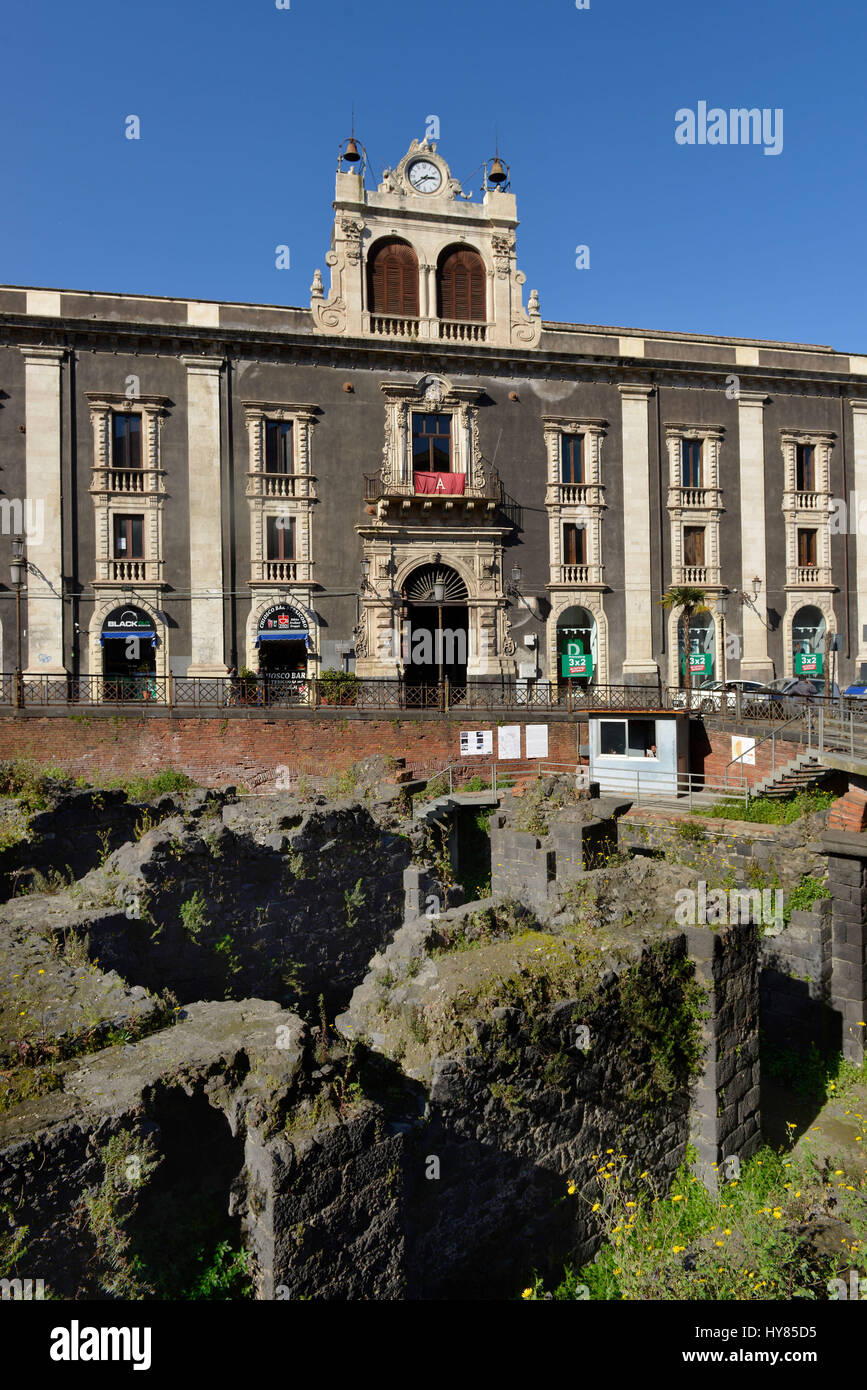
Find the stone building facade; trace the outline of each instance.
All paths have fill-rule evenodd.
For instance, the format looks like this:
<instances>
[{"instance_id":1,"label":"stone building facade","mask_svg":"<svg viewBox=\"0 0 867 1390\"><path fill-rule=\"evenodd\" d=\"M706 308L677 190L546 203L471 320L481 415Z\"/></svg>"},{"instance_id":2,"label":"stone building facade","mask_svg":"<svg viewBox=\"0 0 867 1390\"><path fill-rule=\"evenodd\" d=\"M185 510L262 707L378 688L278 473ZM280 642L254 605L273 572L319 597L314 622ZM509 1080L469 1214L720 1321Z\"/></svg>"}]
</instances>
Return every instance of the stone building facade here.
<instances>
[{"instance_id":1,"label":"stone building facade","mask_svg":"<svg viewBox=\"0 0 867 1390\"><path fill-rule=\"evenodd\" d=\"M727 677L764 680L793 673L795 652L822 652L826 633L839 637L836 672L840 684L867 676L867 540L858 531L859 498L867 498L867 358L816 346L571 324L545 319L516 262L516 197L488 178L481 200L462 189L434 144L414 142L399 163L369 189L364 168L337 166L329 287L317 269L306 308L10 287L0 289L0 555L10 558L12 534L25 531L30 565L23 611L23 668L30 675L119 673L128 665L158 676L219 675L244 666L299 675L337 666L370 677L560 680L560 655L576 641L599 684L678 682L678 619L657 602L671 584L691 584L707 593L707 611L694 633L709 675ZM3 670L16 666L15 594L0 588ZM733 593L723 630L713 600L725 589Z\"/></svg>"}]
</instances>

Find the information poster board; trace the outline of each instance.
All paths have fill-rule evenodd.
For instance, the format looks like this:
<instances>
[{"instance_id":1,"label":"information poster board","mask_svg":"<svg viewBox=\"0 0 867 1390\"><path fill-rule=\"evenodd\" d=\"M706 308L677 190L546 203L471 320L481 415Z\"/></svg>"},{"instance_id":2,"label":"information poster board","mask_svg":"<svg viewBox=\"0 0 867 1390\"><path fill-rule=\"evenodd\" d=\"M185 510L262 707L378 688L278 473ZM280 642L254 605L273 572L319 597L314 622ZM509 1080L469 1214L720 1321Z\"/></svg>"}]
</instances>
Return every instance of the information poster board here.
<instances>
[{"instance_id":1,"label":"information poster board","mask_svg":"<svg viewBox=\"0 0 867 1390\"><path fill-rule=\"evenodd\" d=\"M516 759L521 759L521 725L507 725L498 727L498 756L499 760Z\"/></svg>"},{"instance_id":2,"label":"information poster board","mask_svg":"<svg viewBox=\"0 0 867 1390\"><path fill-rule=\"evenodd\" d=\"M527 759L540 759L548 757L548 730L547 725L529 725L525 725L525 750Z\"/></svg>"},{"instance_id":3,"label":"information poster board","mask_svg":"<svg viewBox=\"0 0 867 1390\"><path fill-rule=\"evenodd\" d=\"M460 731L460 748L461 756L491 755L493 751L493 736L492 731Z\"/></svg>"},{"instance_id":4,"label":"information poster board","mask_svg":"<svg viewBox=\"0 0 867 1390\"><path fill-rule=\"evenodd\" d=\"M745 764L755 765L755 739L750 737L733 735L731 740L732 746L732 760L738 759Z\"/></svg>"}]
</instances>

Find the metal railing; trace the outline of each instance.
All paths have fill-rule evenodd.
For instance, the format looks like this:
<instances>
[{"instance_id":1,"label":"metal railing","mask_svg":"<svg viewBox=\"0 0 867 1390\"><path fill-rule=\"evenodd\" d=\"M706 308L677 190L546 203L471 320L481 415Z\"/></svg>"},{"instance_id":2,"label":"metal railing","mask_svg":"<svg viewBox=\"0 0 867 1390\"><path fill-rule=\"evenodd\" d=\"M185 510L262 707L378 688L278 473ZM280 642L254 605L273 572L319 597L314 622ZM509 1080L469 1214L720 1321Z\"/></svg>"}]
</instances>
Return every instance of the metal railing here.
<instances>
[{"instance_id":1,"label":"metal railing","mask_svg":"<svg viewBox=\"0 0 867 1390\"><path fill-rule=\"evenodd\" d=\"M825 753L837 753L867 762L867 724L862 713L860 718L853 708L836 716L821 707L812 713L808 723L808 749L820 756Z\"/></svg>"},{"instance_id":2,"label":"metal railing","mask_svg":"<svg viewBox=\"0 0 867 1390\"><path fill-rule=\"evenodd\" d=\"M771 776L775 777L777 768L777 746L779 742L793 742L790 734L783 731L791 731L791 726L797 724L800 735L801 726L805 721L805 711L800 711L784 721L780 725L754 742L753 748L733 759L726 766L723 773L723 782L726 786L730 785L729 770L736 766L741 774L736 786L743 787L748 785L745 772L745 759L749 757L753 758L757 749L770 740L771 747ZM811 710L806 711L808 730ZM800 736L796 742L802 742Z\"/></svg>"},{"instance_id":3,"label":"metal railing","mask_svg":"<svg viewBox=\"0 0 867 1390\"><path fill-rule=\"evenodd\" d=\"M0 675L0 704L28 708L35 707L125 705L165 709L300 708L342 707L364 711L401 710L474 712L538 710L583 715L596 711L650 711L668 709L667 693L656 686L593 686L586 690L545 682L471 680L464 683L418 684L399 679L326 679L279 676L240 677L80 676L24 676L16 698L14 674Z\"/></svg>"},{"instance_id":4,"label":"metal railing","mask_svg":"<svg viewBox=\"0 0 867 1390\"><path fill-rule=\"evenodd\" d=\"M702 774L658 770L618 769L605 765L604 769L597 764L593 771L593 780L599 782L603 795L622 795L636 801L670 802L691 809L697 803L705 806L714 799L741 802L746 806L750 798L750 785L734 786L724 783L707 781Z\"/></svg>"}]
</instances>

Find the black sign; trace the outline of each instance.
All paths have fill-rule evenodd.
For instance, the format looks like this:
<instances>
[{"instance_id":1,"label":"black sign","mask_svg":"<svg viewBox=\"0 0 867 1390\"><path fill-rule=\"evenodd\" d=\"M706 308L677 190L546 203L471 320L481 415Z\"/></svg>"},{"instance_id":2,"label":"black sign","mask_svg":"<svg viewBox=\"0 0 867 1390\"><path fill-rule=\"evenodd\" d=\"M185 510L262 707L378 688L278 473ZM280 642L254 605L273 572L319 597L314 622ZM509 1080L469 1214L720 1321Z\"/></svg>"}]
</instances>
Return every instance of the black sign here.
<instances>
[{"instance_id":1,"label":"black sign","mask_svg":"<svg viewBox=\"0 0 867 1390\"><path fill-rule=\"evenodd\" d=\"M138 631L153 631L155 627L155 620L149 615L138 608L128 607L114 609L104 621L103 633L129 633L133 635Z\"/></svg>"},{"instance_id":2,"label":"black sign","mask_svg":"<svg viewBox=\"0 0 867 1390\"><path fill-rule=\"evenodd\" d=\"M287 605L274 605L261 616L258 627L259 632L290 633L306 634L308 629L307 623L303 616L295 609Z\"/></svg>"}]
</instances>

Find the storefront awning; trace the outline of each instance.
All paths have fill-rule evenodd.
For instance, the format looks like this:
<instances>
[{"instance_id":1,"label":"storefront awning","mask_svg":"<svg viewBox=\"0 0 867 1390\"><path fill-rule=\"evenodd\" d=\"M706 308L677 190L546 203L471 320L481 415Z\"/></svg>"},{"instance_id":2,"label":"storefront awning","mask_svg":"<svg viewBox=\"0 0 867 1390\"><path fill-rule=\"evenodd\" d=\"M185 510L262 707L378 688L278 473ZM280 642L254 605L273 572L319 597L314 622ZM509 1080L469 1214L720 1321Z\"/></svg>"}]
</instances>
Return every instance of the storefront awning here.
<instances>
[{"instance_id":1,"label":"storefront awning","mask_svg":"<svg viewBox=\"0 0 867 1390\"><path fill-rule=\"evenodd\" d=\"M101 643L107 640L118 639L127 640L130 638L154 640L156 636L155 630L130 629L125 631L119 631L103 632L101 635Z\"/></svg>"},{"instance_id":2,"label":"storefront awning","mask_svg":"<svg viewBox=\"0 0 867 1390\"><path fill-rule=\"evenodd\" d=\"M307 634L295 632L258 633L257 641L284 640L308 641Z\"/></svg>"}]
</instances>

